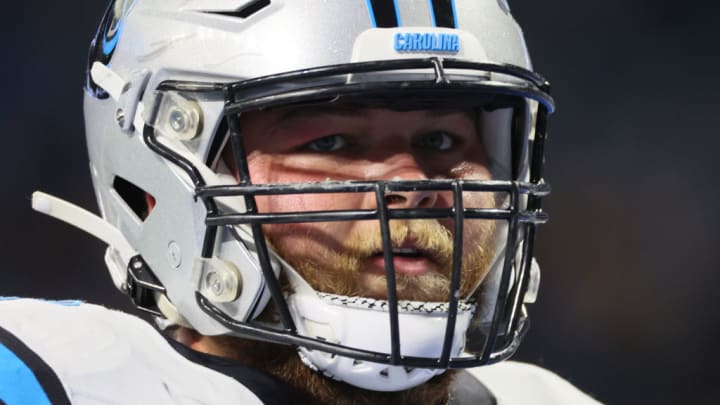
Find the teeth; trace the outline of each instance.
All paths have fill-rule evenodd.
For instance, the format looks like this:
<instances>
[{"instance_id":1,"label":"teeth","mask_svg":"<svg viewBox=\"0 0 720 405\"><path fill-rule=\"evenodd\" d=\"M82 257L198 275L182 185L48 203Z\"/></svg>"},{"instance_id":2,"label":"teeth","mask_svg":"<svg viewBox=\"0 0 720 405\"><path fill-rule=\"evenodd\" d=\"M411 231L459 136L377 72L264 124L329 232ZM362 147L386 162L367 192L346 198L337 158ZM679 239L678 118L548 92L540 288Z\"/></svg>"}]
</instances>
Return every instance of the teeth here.
<instances>
[{"instance_id":1,"label":"teeth","mask_svg":"<svg viewBox=\"0 0 720 405\"><path fill-rule=\"evenodd\" d=\"M420 254L420 251L414 248L396 248L392 250L394 254L409 255L416 255Z\"/></svg>"}]
</instances>

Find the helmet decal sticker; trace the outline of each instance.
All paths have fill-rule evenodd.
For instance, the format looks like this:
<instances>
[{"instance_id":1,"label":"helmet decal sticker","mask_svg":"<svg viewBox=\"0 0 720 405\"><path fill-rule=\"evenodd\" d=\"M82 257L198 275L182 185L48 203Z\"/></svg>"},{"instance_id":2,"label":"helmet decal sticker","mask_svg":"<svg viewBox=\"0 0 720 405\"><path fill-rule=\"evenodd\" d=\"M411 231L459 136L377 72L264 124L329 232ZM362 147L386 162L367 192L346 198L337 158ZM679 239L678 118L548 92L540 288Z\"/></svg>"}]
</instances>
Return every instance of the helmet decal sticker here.
<instances>
[{"instance_id":1,"label":"helmet decal sticker","mask_svg":"<svg viewBox=\"0 0 720 405\"><path fill-rule=\"evenodd\" d=\"M109 9L108 17L101 28L102 32L102 51L109 59L114 51L121 33L125 15L134 2L134 0L116 0Z\"/></svg>"},{"instance_id":2,"label":"helmet decal sticker","mask_svg":"<svg viewBox=\"0 0 720 405\"><path fill-rule=\"evenodd\" d=\"M106 92L97 86L91 79L89 73L91 66L96 61L107 65L110 61L115 50L119 39L122 33L124 18L136 0L114 0L109 4L104 17L101 22L96 35L91 44L88 62L88 73L86 79L86 87L90 93L100 98L108 97Z\"/></svg>"},{"instance_id":3,"label":"helmet decal sticker","mask_svg":"<svg viewBox=\"0 0 720 405\"><path fill-rule=\"evenodd\" d=\"M448 33L441 33L427 32L423 33L417 32L409 32L407 33L397 33L394 37L394 49L398 52L426 52L430 51L434 52L457 53L460 51L460 42L459 35Z\"/></svg>"}]
</instances>

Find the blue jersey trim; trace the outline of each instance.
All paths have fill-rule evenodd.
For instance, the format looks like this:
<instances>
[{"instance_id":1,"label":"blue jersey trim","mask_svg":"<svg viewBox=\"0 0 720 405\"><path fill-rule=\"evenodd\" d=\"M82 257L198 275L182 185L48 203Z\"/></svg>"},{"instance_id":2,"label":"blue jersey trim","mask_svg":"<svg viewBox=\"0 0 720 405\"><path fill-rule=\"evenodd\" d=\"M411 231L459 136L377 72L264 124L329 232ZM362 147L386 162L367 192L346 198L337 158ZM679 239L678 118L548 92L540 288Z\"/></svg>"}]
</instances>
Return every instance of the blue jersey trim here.
<instances>
[{"instance_id":1,"label":"blue jersey trim","mask_svg":"<svg viewBox=\"0 0 720 405\"><path fill-rule=\"evenodd\" d=\"M6 329L0 326L0 404L15 405L32 404L47 405L72 405L60 380L52 368L36 353L22 341Z\"/></svg>"},{"instance_id":2,"label":"blue jersey trim","mask_svg":"<svg viewBox=\"0 0 720 405\"><path fill-rule=\"evenodd\" d=\"M7 405L24 404L51 405L48 397L32 370L13 352L4 345L0 343L0 400Z\"/></svg>"},{"instance_id":3,"label":"blue jersey trim","mask_svg":"<svg viewBox=\"0 0 720 405\"><path fill-rule=\"evenodd\" d=\"M46 302L48 303L65 306L72 307L76 307L82 305L84 301L76 300L49 300L34 298L28 298L12 296L0 296L0 302L5 301L12 301L16 300L27 299Z\"/></svg>"}]
</instances>

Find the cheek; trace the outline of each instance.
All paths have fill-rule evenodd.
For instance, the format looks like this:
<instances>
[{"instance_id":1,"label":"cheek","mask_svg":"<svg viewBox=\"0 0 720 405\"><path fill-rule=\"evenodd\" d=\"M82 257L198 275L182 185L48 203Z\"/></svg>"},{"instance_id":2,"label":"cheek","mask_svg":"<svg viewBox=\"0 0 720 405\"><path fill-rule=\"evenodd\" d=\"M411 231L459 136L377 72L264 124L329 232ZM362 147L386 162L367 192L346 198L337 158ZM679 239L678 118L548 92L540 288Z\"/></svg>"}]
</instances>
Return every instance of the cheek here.
<instances>
[{"instance_id":1,"label":"cheek","mask_svg":"<svg viewBox=\"0 0 720 405\"><path fill-rule=\"evenodd\" d=\"M327 222L321 223L275 224L263 226L264 233L277 253L297 269L308 262L325 266L337 261L338 254L345 253L349 235L355 234L359 232L356 225L348 222Z\"/></svg>"},{"instance_id":2,"label":"cheek","mask_svg":"<svg viewBox=\"0 0 720 405\"><path fill-rule=\"evenodd\" d=\"M258 209L262 212L289 212L312 211L352 210L374 206L375 195L371 193L319 193L293 194L266 196L255 196ZM259 153L253 153L248 156L248 165L251 179L254 184L269 184L316 183L326 181L328 177L327 173L322 173L297 166L296 159L279 156Z\"/></svg>"},{"instance_id":3,"label":"cheek","mask_svg":"<svg viewBox=\"0 0 720 405\"><path fill-rule=\"evenodd\" d=\"M281 195L259 196L255 197L256 202L259 212L270 213L315 212L322 211L355 210L364 207L366 198L362 194L356 193L304 193L302 194L287 194Z\"/></svg>"},{"instance_id":4,"label":"cheek","mask_svg":"<svg viewBox=\"0 0 720 405\"><path fill-rule=\"evenodd\" d=\"M481 180L486 180L491 179L491 176L487 159L484 149L480 146L476 146L465 153L462 159L462 161L455 166L452 171L454 177Z\"/></svg>"},{"instance_id":5,"label":"cheek","mask_svg":"<svg viewBox=\"0 0 720 405\"><path fill-rule=\"evenodd\" d=\"M253 153L248 156L248 167L250 172L250 176L253 184L284 184L309 180L307 179L302 179L294 172L287 169L278 158L271 155L257 153ZM318 195L289 194L291 195L263 196L256 196L255 199L260 212L286 212L305 211L312 207L317 207L318 203L322 202ZM322 208L313 208L317 210Z\"/></svg>"},{"instance_id":6,"label":"cheek","mask_svg":"<svg viewBox=\"0 0 720 405\"><path fill-rule=\"evenodd\" d=\"M492 192L468 191L463 193L463 200L462 202L465 209L482 209L505 208L500 202L498 193Z\"/></svg>"},{"instance_id":7,"label":"cheek","mask_svg":"<svg viewBox=\"0 0 720 405\"><path fill-rule=\"evenodd\" d=\"M341 222L301 223L264 225L263 229L273 245L287 260L290 256L301 259L317 259L323 256L322 247L341 246L356 224L346 221ZM346 193L342 194L295 194L264 196L256 196L255 200L260 213L281 213L311 211L325 211L347 209L356 209L362 206L366 198L362 193ZM252 181L256 184L283 184L305 182L318 182L323 180L314 176L310 176L294 167L290 169L282 160L275 157L256 153L248 157L248 164Z\"/></svg>"}]
</instances>

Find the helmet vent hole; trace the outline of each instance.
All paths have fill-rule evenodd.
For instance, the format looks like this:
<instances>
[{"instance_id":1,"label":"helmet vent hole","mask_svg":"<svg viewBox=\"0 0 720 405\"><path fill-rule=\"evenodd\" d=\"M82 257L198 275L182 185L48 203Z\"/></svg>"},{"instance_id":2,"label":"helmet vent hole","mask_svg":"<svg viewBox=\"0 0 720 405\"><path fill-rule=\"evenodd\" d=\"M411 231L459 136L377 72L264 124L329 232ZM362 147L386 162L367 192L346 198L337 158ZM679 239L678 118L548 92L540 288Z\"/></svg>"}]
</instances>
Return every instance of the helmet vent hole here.
<instances>
[{"instance_id":1,"label":"helmet vent hole","mask_svg":"<svg viewBox=\"0 0 720 405\"><path fill-rule=\"evenodd\" d=\"M387 368L384 369L379 372L379 374L383 377L388 378L389 376L389 369Z\"/></svg>"},{"instance_id":2,"label":"helmet vent hole","mask_svg":"<svg viewBox=\"0 0 720 405\"><path fill-rule=\"evenodd\" d=\"M144 220L155 206L155 198L151 195L134 184L121 177L116 176L113 181L113 187L117 194L133 212L139 219Z\"/></svg>"},{"instance_id":3,"label":"helmet vent hole","mask_svg":"<svg viewBox=\"0 0 720 405\"><path fill-rule=\"evenodd\" d=\"M237 9L233 11L206 11L206 13L215 14L239 18L245 19L256 13L262 9L270 5L270 0L255 0L249 2Z\"/></svg>"}]
</instances>

